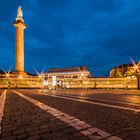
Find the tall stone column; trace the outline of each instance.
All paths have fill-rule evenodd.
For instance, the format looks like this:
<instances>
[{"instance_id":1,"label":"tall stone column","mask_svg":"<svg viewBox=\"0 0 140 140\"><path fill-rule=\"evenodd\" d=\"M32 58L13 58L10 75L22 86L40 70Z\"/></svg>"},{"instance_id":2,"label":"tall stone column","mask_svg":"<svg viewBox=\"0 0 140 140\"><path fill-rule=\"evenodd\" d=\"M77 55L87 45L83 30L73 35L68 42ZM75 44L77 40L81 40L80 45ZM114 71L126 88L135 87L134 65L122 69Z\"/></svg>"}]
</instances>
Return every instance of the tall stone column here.
<instances>
[{"instance_id":1,"label":"tall stone column","mask_svg":"<svg viewBox=\"0 0 140 140\"><path fill-rule=\"evenodd\" d=\"M13 25L15 26L16 30L16 45L15 52L16 50L15 57L15 71L19 73L24 73L24 29L26 28L26 24L24 22L23 17L22 19L23 13L21 5L19 8L18 6L17 17Z\"/></svg>"}]
</instances>

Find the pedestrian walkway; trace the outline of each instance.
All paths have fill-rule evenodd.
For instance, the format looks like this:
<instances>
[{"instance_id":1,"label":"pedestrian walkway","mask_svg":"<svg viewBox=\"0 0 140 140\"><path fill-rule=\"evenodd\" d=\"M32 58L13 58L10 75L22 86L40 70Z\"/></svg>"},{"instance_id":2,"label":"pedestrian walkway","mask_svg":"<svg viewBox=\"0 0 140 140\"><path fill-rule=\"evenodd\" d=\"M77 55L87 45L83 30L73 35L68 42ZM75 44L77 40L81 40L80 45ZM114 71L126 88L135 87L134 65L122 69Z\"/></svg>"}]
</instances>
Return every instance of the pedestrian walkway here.
<instances>
[{"instance_id":1,"label":"pedestrian walkway","mask_svg":"<svg viewBox=\"0 0 140 140\"><path fill-rule=\"evenodd\" d=\"M31 140L83 140L121 140L121 139L103 131L84 122L78 119L53 108L48 106L47 105L40 102L22 94L21 93L16 91L12 92L13 91L8 91L6 96L6 91L4 91L1 97L3 98L3 104L5 103L4 115L1 123L2 129L0 137L0 140L24 140L22 139ZM5 101L4 103L5 99L6 98L6 103Z\"/></svg>"},{"instance_id":2,"label":"pedestrian walkway","mask_svg":"<svg viewBox=\"0 0 140 140\"><path fill-rule=\"evenodd\" d=\"M66 140L70 139L81 140L88 140L88 138L77 131L74 128L59 120L52 115L34 105L25 99L21 97L14 93L7 93L7 96L5 105L4 116L2 122L2 132L0 138L0 140L19 140L23 139L30 140L59 140L57 139Z\"/></svg>"}]
</instances>

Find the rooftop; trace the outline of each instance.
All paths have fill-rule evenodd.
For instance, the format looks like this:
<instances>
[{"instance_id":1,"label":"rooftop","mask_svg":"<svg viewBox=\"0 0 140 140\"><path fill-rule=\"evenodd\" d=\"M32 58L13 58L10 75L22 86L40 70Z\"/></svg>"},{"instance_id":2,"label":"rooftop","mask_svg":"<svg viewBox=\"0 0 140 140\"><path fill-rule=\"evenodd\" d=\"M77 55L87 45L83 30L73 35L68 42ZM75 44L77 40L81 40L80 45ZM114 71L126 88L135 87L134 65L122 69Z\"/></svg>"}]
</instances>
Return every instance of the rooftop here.
<instances>
[{"instance_id":1,"label":"rooftop","mask_svg":"<svg viewBox=\"0 0 140 140\"><path fill-rule=\"evenodd\" d=\"M85 66L80 66L80 67L66 68L52 68L48 70L48 73L53 73L66 72L75 72L79 71L77 72L84 71L88 71L88 68Z\"/></svg>"}]
</instances>

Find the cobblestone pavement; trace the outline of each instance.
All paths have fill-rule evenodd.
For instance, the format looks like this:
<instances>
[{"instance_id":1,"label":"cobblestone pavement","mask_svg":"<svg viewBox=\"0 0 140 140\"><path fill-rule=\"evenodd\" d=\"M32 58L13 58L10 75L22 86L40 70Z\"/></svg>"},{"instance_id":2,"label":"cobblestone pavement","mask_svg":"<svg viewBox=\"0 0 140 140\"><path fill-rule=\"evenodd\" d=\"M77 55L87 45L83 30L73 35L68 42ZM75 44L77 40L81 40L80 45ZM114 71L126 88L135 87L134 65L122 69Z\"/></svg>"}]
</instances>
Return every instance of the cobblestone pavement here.
<instances>
[{"instance_id":1,"label":"cobblestone pavement","mask_svg":"<svg viewBox=\"0 0 140 140\"><path fill-rule=\"evenodd\" d=\"M21 140L25 139L30 140L57 140L88 140L88 137L85 136L80 133L72 127L68 125L62 121L58 120L57 118L43 110L39 108L25 99L14 93L10 91L9 90L6 99L4 112L4 116L2 120L2 132L0 136L0 140Z\"/></svg>"},{"instance_id":2,"label":"cobblestone pavement","mask_svg":"<svg viewBox=\"0 0 140 140\"><path fill-rule=\"evenodd\" d=\"M70 115L78 118L81 120L85 121L85 122L90 124L112 134L124 138L122 139L131 140L140 140L140 122L139 120L140 116L140 112L135 112L135 111L119 109L97 105L92 105L87 103L81 102L78 99L74 101L74 100L60 98L51 96L43 95L44 94L47 93L47 90L45 93L43 92L43 94L37 94L38 93L42 93L42 92L36 91L28 92L27 94L27 91L23 91L21 92L30 97L46 104L61 111L66 113ZM122 107L122 104L118 104L121 105ZM132 100L131 103L133 103ZM111 96L110 99L111 101ZM132 107L131 105L130 108Z\"/></svg>"},{"instance_id":3,"label":"cobblestone pavement","mask_svg":"<svg viewBox=\"0 0 140 140\"><path fill-rule=\"evenodd\" d=\"M112 109L112 107L117 108L122 108L126 110L133 110L139 112L140 112L140 103L135 103L136 100L137 102L140 101L140 97L138 94L137 96L135 95L132 96L133 95L128 95L126 96L127 95L122 94L124 95L118 95L117 98L113 97L117 95L110 94L106 94L106 96L102 94L94 94L93 97L87 96L83 96L75 95L65 94L67 95L63 94L52 93L51 92L51 96L55 96L58 97L58 96L62 98L70 98L74 100L77 99L82 101L82 99L84 103L84 101L92 104L93 103L97 103L95 104L99 103L100 105L103 104L103 106L108 106L109 108L109 105ZM128 97L127 96L131 97L131 100L129 100L129 103L127 100ZM125 96L127 98L124 101ZM108 97L109 97L109 99L105 99ZM46 95L50 95L50 93L48 94ZM112 101L111 99L112 96ZM133 101L134 99L134 102L131 101ZM120 96L120 100L119 98ZM94 97L95 96L97 97Z\"/></svg>"},{"instance_id":4,"label":"cobblestone pavement","mask_svg":"<svg viewBox=\"0 0 140 140\"><path fill-rule=\"evenodd\" d=\"M6 91L1 91L0 100L0 133L1 135L1 130L2 128L1 127L2 119L4 115L4 109L6 96Z\"/></svg>"},{"instance_id":5,"label":"cobblestone pavement","mask_svg":"<svg viewBox=\"0 0 140 140\"><path fill-rule=\"evenodd\" d=\"M58 91L52 92L58 95L56 97L51 95L50 91L34 90L16 90L17 94L10 90L7 93L4 111L4 115L0 126L2 126L2 132L0 136L0 140L22 140L26 139L33 140L39 139L50 140L85 140L89 139L98 140L119 140L119 137L125 140L140 140L140 122L139 120L140 116L140 112L137 111L121 109L100 105L101 102L107 104L107 101L101 101L92 99L88 99L84 98L84 100L92 102L95 101L100 104L91 104L87 102L84 102L80 99L81 93L79 95L77 91L73 91L75 95L71 98L71 93L67 94L66 98L60 98L65 96L65 91ZM113 94L107 94L105 95L101 93L96 95L96 93L92 94L91 93L86 96L88 98L98 98L104 100L116 101L121 101L125 103L120 103L114 102L112 103L108 102L109 106L116 104L118 106L123 106L129 108L139 108L138 102L129 101L130 106L123 96L126 94ZM136 96L137 101L140 95L130 94L126 96ZM115 100L115 96L118 96L117 100ZM120 100L118 99L120 95ZM62 93L62 95L58 94Z\"/></svg>"},{"instance_id":6,"label":"cobblestone pavement","mask_svg":"<svg viewBox=\"0 0 140 140\"><path fill-rule=\"evenodd\" d=\"M91 97L97 99L104 99L114 101L118 101L127 102L132 103L130 102L140 104L140 90L90 90L92 89L88 90L84 90L80 89L75 90L71 89L72 90L50 90L49 92L51 93L65 95L81 96L84 97Z\"/></svg>"}]
</instances>

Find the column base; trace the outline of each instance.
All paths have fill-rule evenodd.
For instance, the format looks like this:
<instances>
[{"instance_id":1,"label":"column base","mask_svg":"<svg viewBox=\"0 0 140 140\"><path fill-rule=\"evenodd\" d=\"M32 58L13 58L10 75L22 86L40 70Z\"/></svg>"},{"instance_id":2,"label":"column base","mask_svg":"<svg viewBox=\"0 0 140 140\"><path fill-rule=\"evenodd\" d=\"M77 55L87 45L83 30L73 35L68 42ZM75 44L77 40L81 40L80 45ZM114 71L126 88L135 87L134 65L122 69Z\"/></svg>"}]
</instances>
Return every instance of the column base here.
<instances>
[{"instance_id":1,"label":"column base","mask_svg":"<svg viewBox=\"0 0 140 140\"><path fill-rule=\"evenodd\" d=\"M24 78L25 76L25 78L29 76L26 72L20 71L14 71L16 72L12 72L11 76L15 78Z\"/></svg>"}]
</instances>

